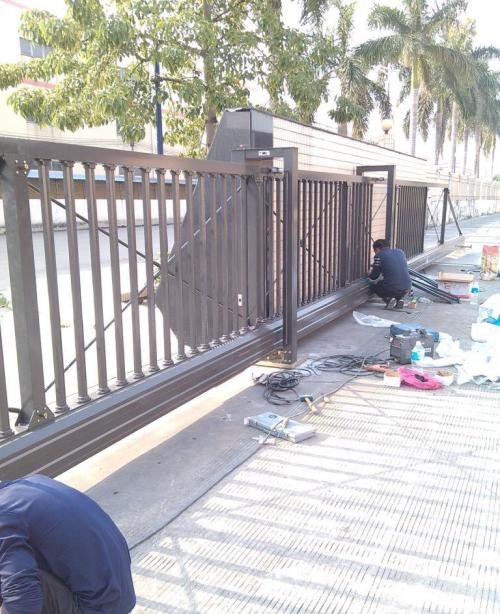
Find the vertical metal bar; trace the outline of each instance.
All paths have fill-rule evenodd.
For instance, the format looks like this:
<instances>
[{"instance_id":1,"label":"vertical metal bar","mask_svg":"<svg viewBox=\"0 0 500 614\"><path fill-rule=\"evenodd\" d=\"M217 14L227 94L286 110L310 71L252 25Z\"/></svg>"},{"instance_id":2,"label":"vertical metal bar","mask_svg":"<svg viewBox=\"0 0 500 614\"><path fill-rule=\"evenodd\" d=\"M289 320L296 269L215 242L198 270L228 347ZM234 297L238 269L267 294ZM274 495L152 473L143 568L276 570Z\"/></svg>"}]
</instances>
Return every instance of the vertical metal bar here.
<instances>
[{"instance_id":1,"label":"vertical metal bar","mask_svg":"<svg viewBox=\"0 0 500 614\"><path fill-rule=\"evenodd\" d=\"M211 277L212 285L211 293L212 299L212 327L211 342L214 346L220 344L220 338L221 334L220 330L219 307L220 302L219 281L220 260L219 255L219 241L218 232L219 234L217 215L217 174L211 174L211 212L210 217L211 229L210 256L212 268L212 273Z\"/></svg>"},{"instance_id":2,"label":"vertical metal bar","mask_svg":"<svg viewBox=\"0 0 500 614\"><path fill-rule=\"evenodd\" d=\"M98 374L98 391L102 394L109 392L107 376L106 353L103 308L102 287L100 253L97 210L95 187L95 164L91 163L84 163L85 175L85 192L87 203L89 226L89 236L92 278L96 343L96 350Z\"/></svg>"},{"instance_id":3,"label":"vertical metal bar","mask_svg":"<svg viewBox=\"0 0 500 614\"><path fill-rule=\"evenodd\" d=\"M314 209L313 210L313 248L312 252L313 262L313 297L314 299L318 298L318 224L319 218L318 185L318 181L314 181L313 194Z\"/></svg>"},{"instance_id":4,"label":"vertical metal bar","mask_svg":"<svg viewBox=\"0 0 500 614\"><path fill-rule=\"evenodd\" d=\"M426 224L427 200L428 200L428 189L426 186L423 190L423 201L421 205L420 228L420 236L419 249L419 253L423 253L424 251L425 240Z\"/></svg>"},{"instance_id":5,"label":"vertical metal bar","mask_svg":"<svg viewBox=\"0 0 500 614\"><path fill-rule=\"evenodd\" d=\"M186 359L185 346L184 314L183 293L183 274L182 251L181 220L180 201L179 178L179 172L171 170L173 201L174 227L174 237L175 255L176 277L177 284L176 291L176 304L177 338L178 349L177 350L177 360L180 361Z\"/></svg>"},{"instance_id":6,"label":"vertical metal bar","mask_svg":"<svg viewBox=\"0 0 500 614\"><path fill-rule=\"evenodd\" d=\"M136 233L135 210L133 183L133 174L131 168L125 168L125 185L126 207L127 229L128 255L130 290L129 296L131 315L133 344L133 380L141 379L144 375L142 367L141 337L139 307L138 282L138 275L136 249Z\"/></svg>"},{"instance_id":7,"label":"vertical metal bar","mask_svg":"<svg viewBox=\"0 0 500 614\"><path fill-rule=\"evenodd\" d=\"M196 264L197 260L196 249L196 236L194 220L193 193L192 173L187 171L184 173L186 197L186 212L188 229L189 245L190 275L189 300L189 305L188 309L189 313L189 334L190 356L195 355L199 353L198 348L198 324L196 314L197 293L196 288Z\"/></svg>"},{"instance_id":8,"label":"vertical metal bar","mask_svg":"<svg viewBox=\"0 0 500 614\"><path fill-rule=\"evenodd\" d=\"M319 217L318 222L319 227L318 228L318 296L322 296L324 294L323 281L323 275L325 266L324 257L324 240L323 231L325 210L324 209L324 181L319 181L319 194L318 213Z\"/></svg>"},{"instance_id":9,"label":"vertical metal bar","mask_svg":"<svg viewBox=\"0 0 500 614\"><path fill-rule=\"evenodd\" d=\"M161 277L161 282L159 288L161 292L161 302L163 306L162 314L163 322L163 366L167 367L173 365L171 354L171 335L170 312L170 283L168 269L169 251L168 228L168 223L166 203L165 176L165 170L161 168L156 170L157 182L158 215L159 227L160 251Z\"/></svg>"},{"instance_id":10,"label":"vertical metal bar","mask_svg":"<svg viewBox=\"0 0 500 614\"><path fill-rule=\"evenodd\" d=\"M387 175L387 187L386 210L386 240L389 241L390 245L393 245L393 208L394 204L395 184L395 167L393 166L388 168Z\"/></svg>"},{"instance_id":11,"label":"vertical metal bar","mask_svg":"<svg viewBox=\"0 0 500 614\"><path fill-rule=\"evenodd\" d=\"M231 224L231 264L231 281L232 303L233 315L231 336L235 337L239 335L239 316L240 290L238 281L239 275L239 266L240 255L238 237L238 206L237 175L231 175L231 185L232 189L231 200L232 209Z\"/></svg>"},{"instance_id":12,"label":"vertical metal bar","mask_svg":"<svg viewBox=\"0 0 500 614\"><path fill-rule=\"evenodd\" d=\"M348 202L348 186L347 182L340 182L340 201L339 214L340 218L339 229L339 276L340 286L344 287L348 278L348 264L347 260L348 252Z\"/></svg>"},{"instance_id":13,"label":"vertical metal bar","mask_svg":"<svg viewBox=\"0 0 500 614\"><path fill-rule=\"evenodd\" d=\"M82 310L82 303L80 273L79 252L76 222L73 176L73 162L63 161L63 173L64 195L66 207L66 226L72 298L73 319L78 395L78 402L85 402L89 400L87 384L85 346Z\"/></svg>"},{"instance_id":14,"label":"vertical metal bar","mask_svg":"<svg viewBox=\"0 0 500 614\"><path fill-rule=\"evenodd\" d=\"M322 279L323 294L327 294L329 290L328 287L329 265L329 244L328 240L329 220L329 204L330 186L330 182L326 181L324 183L324 222L323 226L324 230L323 237L323 243L324 247L323 252L323 281Z\"/></svg>"},{"instance_id":15,"label":"vertical metal bar","mask_svg":"<svg viewBox=\"0 0 500 614\"><path fill-rule=\"evenodd\" d=\"M276 276L276 307L275 311L276 315L281 314L282 310L282 295L281 291L282 287L282 209L282 195L283 179L277 179L276 182ZM301 299L303 300L302 294Z\"/></svg>"},{"instance_id":16,"label":"vertical metal bar","mask_svg":"<svg viewBox=\"0 0 500 614\"><path fill-rule=\"evenodd\" d=\"M307 237L307 231L308 227L307 222L308 218L307 207L308 202L307 199L307 185L306 180L301 180L302 196L301 202L302 206L301 243L302 266L301 267L301 287L302 285L301 294L302 304L308 302L307 271L308 254ZM283 191L285 184L283 179Z\"/></svg>"},{"instance_id":17,"label":"vertical metal bar","mask_svg":"<svg viewBox=\"0 0 500 614\"><path fill-rule=\"evenodd\" d=\"M440 244L444 244L445 240L446 226L447 216L447 212L449 197L449 188L443 188L443 201L442 216L441 223Z\"/></svg>"},{"instance_id":18,"label":"vertical metal bar","mask_svg":"<svg viewBox=\"0 0 500 614\"><path fill-rule=\"evenodd\" d=\"M14 434L10 426L6 381L5 376L5 366L2 341L1 332L1 325L0 328L0 439L4 439Z\"/></svg>"},{"instance_id":19,"label":"vertical metal bar","mask_svg":"<svg viewBox=\"0 0 500 614\"><path fill-rule=\"evenodd\" d=\"M126 384L126 374L124 353L123 322L121 306L121 289L120 266L117 222L116 203L115 176L115 165L105 165L106 185L106 192L110 245L110 261L112 281L113 308L115 335L116 373L116 386L122 386Z\"/></svg>"},{"instance_id":20,"label":"vertical metal bar","mask_svg":"<svg viewBox=\"0 0 500 614\"><path fill-rule=\"evenodd\" d=\"M283 258L284 268L283 293L284 299L283 330L283 359L285 363L292 364L297 360L297 263L298 258L297 245L298 201L298 184L296 175L298 167L298 148L289 148L284 156L285 183L284 214L284 254Z\"/></svg>"},{"instance_id":21,"label":"vertical metal bar","mask_svg":"<svg viewBox=\"0 0 500 614\"><path fill-rule=\"evenodd\" d=\"M275 247L274 202L273 194L274 190L274 179L271 177L265 179L264 187L265 201L265 227L263 240L266 245L266 256L265 260L267 272L266 276L267 310L266 308L267 317L272 318L275 312L274 296L275 288Z\"/></svg>"},{"instance_id":22,"label":"vertical metal bar","mask_svg":"<svg viewBox=\"0 0 500 614\"><path fill-rule=\"evenodd\" d=\"M240 333L243 334L248 331L249 300L248 293L248 236L247 232L248 226L248 202L247 198L248 184L248 176L242 175L240 177L241 192L239 212L239 231L240 253L240 273L239 277L240 281L239 285L242 296L242 320L240 324ZM259 274L257 286L259 293L262 288L261 278L262 279L261 259L259 257L258 266ZM257 248L259 253L261 251Z\"/></svg>"},{"instance_id":23,"label":"vertical metal bar","mask_svg":"<svg viewBox=\"0 0 500 614\"><path fill-rule=\"evenodd\" d=\"M371 182L369 185L369 206L368 210L367 231L367 235L366 240L367 244L366 265L367 272L370 266L371 243L372 233L373 211L373 185Z\"/></svg>"},{"instance_id":24,"label":"vertical metal bar","mask_svg":"<svg viewBox=\"0 0 500 614\"><path fill-rule=\"evenodd\" d=\"M154 269L153 260L153 245L152 224L149 169L141 168L142 195L143 205L143 222L145 246L145 259L148 324L149 369L150 372L154 372L159 371L157 355L156 324L155 299Z\"/></svg>"},{"instance_id":25,"label":"vertical metal bar","mask_svg":"<svg viewBox=\"0 0 500 614\"><path fill-rule=\"evenodd\" d=\"M314 269L313 264L313 237L312 222L314 214L313 189L313 185L312 181L308 181L307 225L307 252L308 256L307 273L308 302L314 299L312 278Z\"/></svg>"},{"instance_id":26,"label":"vertical metal bar","mask_svg":"<svg viewBox=\"0 0 500 614\"><path fill-rule=\"evenodd\" d=\"M59 414L66 412L69 408L67 404L66 393L60 313L56 255L55 250L53 221L49 182L48 160L38 160L39 177L41 182L40 198L41 202L44 247L48 294L50 318L52 350L56 399L55 413Z\"/></svg>"},{"instance_id":27,"label":"vertical metal bar","mask_svg":"<svg viewBox=\"0 0 500 614\"><path fill-rule=\"evenodd\" d=\"M13 156L5 156L1 176L3 188L3 199L5 220L9 271L11 283L12 298L22 410L29 418L36 412L43 412L45 407L43 363L41 344L32 235L28 190L26 176L28 165L26 161Z\"/></svg>"},{"instance_id":28,"label":"vertical metal bar","mask_svg":"<svg viewBox=\"0 0 500 614\"><path fill-rule=\"evenodd\" d=\"M207 255L206 212L206 190L205 181L206 175L202 173L198 173L198 189L200 197L199 222L199 231L200 251L199 255L200 269L200 284L201 316L201 342L199 348L202 352L209 349L208 312L208 287L207 280L208 270L207 261L208 253Z\"/></svg>"},{"instance_id":29,"label":"vertical metal bar","mask_svg":"<svg viewBox=\"0 0 500 614\"><path fill-rule=\"evenodd\" d=\"M267 180L263 175L259 175L255 179L257 187L257 200L255 204L254 218L255 222L255 251L256 255L255 262L255 286L257 294L257 313L258 321L262 322L268 317L266 299L266 293L267 289L266 284L267 241L266 232L266 214L265 201L266 197L265 188ZM239 220L238 215L235 219ZM246 184L248 187L248 179ZM239 253L239 248L237 258Z\"/></svg>"},{"instance_id":30,"label":"vertical metal bar","mask_svg":"<svg viewBox=\"0 0 500 614\"><path fill-rule=\"evenodd\" d=\"M329 266L328 287L328 291L331 292L335 290L335 246L336 242L335 237L335 218L336 186L336 182L329 182L329 201L328 205L329 211L328 237L329 253L328 258Z\"/></svg>"},{"instance_id":31,"label":"vertical metal bar","mask_svg":"<svg viewBox=\"0 0 500 614\"><path fill-rule=\"evenodd\" d=\"M222 212L223 226L221 248L222 278L222 335L221 340L226 343L230 338L229 312L230 306L230 278L231 262L229 238L228 194L227 185L228 178L227 175L221 175L222 187Z\"/></svg>"}]
</instances>

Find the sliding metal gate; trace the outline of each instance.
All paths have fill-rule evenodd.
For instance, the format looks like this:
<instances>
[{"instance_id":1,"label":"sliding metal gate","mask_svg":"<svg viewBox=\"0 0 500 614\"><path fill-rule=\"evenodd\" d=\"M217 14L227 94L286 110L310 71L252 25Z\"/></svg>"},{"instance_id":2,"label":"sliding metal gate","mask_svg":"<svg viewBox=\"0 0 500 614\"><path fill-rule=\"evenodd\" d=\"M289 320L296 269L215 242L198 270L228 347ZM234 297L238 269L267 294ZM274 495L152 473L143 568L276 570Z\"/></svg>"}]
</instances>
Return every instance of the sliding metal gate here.
<instances>
[{"instance_id":1,"label":"sliding metal gate","mask_svg":"<svg viewBox=\"0 0 500 614\"><path fill-rule=\"evenodd\" d=\"M370 264L373 186L371 178L299 170L297 148L237 150L233 162L206 161L12 139L0 139L1 184L6 230L6 250L10 283L5 281L5 268L0 267L0 292L7 283L13 310L4 310L0 330L0 480L35 471L57 474L223 381L260 359L278 350L281 361L290 364L296 359L297 340L366 300L368 292L363 278ZM42 212L41 233L32 227L31 213ZM64 228L56 229L55 212L63 211ZM407 232L402 219L398 227L403 242Z\"/></svg>"}]
</instances>

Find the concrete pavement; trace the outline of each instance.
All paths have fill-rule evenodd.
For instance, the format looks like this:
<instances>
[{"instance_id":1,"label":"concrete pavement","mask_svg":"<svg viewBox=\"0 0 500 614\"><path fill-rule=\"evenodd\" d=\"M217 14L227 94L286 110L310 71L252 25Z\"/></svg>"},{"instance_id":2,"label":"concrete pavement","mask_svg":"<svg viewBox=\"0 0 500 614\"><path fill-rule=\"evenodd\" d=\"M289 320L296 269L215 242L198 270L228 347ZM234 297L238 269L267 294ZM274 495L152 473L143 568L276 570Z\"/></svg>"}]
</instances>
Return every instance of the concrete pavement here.
<instances>
[{"instance_id":1,"label":"concrete pavement","mask_svg":"<svg viewBox=\"0 0 500 614\"><path fill-rule=\"evenodd\" d=\"M498 537L500 478L500 391L469 385L432 392L385 388L379 379L372 377L353 380L335 393L319 415L308 418L319 430L315 437L298 445L280 441L270 446L257 443L258 432L243 425L243 417L272 409L283 413L297 408L272 408L262 398L262 388L253 385L251 375L265 370L257 365L63 475L60 479L88 491L112 516L124 531L131 548L139 612L183 614L281 612L386 614L427 612L476 614L500 612ZM388 349L387 330L358 326L350 315L303 341L299 350L301 360L338 353L373 354ZM420 305L416 314L390 312L389 318L403 321L415 320L457 336L466 348L470 343L470 325L478 313L475 305ZM455 270L478 263L482 242L500 244L500 214L462 223L473 249L454 253L436 268ZM304 379L297 390L317 395L336 389L346 378L332 372ZM481 299L500 290L500 282L481 283ZM386 316L379 304L367 304L361 311Z\"/></svg>"}]
</instances>

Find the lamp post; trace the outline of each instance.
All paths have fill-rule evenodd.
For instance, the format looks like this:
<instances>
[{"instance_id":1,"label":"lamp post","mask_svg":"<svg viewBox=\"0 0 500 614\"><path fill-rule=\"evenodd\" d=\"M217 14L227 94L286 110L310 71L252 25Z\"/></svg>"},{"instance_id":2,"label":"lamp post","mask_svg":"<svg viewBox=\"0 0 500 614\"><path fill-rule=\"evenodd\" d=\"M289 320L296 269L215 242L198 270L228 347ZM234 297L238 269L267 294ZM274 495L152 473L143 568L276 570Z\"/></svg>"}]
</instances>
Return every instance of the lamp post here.
<instances>
[{"instance_id":1,"label":"lamp post","mask_svg":"<svg viewBox=\"0 0 500 614\"><path fill-rule=\"evenodd\" d=\"M388 135L389 131L392 129L393 125L393 120L390 118L384 118L381 123L381 126L385 134Z\"/></svg>"},{"instance_id":2,"label":"lamp post","mask_svg":"<svg viewBox=\"0 0 500 614\"><path fill-rule=\"evenodd\" d=\"M393 127L393 122L392 118L387 117L382 120L381 125L383 132L384 132L383 143L385 147L394 148L393 136L388 134Z\"/></svg>"}]
</instances>

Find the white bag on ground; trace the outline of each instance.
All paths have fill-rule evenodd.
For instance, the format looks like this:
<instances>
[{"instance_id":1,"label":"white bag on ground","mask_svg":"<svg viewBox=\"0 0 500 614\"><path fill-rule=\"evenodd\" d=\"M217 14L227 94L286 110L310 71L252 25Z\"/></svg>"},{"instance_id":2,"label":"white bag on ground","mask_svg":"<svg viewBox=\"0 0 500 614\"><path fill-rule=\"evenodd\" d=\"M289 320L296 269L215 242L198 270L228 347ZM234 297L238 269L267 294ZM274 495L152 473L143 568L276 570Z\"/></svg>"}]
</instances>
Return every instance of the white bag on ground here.
<instances>
[{"instance_id":1,"label":"white bag on ground","mask_svg":"<svg viewBox=\"0 0 500 614\"><path fill-rule=\"evenodd\" d=\"M485 321L489 318L500 321L500 293L496 293L489 297L483 304L479 306L477 322L479 323Z\"/></svg>"},{"instance_id":2,"label":"white bag on ground","mask_svg":"<svg viewBox=\"0 0 500 614\"><path fill-rule=\"evenodd\" d=\"M400 324L400 323L388 320L378 317L374 315L366 314L360 313L362 312L353 311L353 316L357 323L364 326L368 326L380 328L388 328L394 324Z\"/></svg>"}]
</instances>

